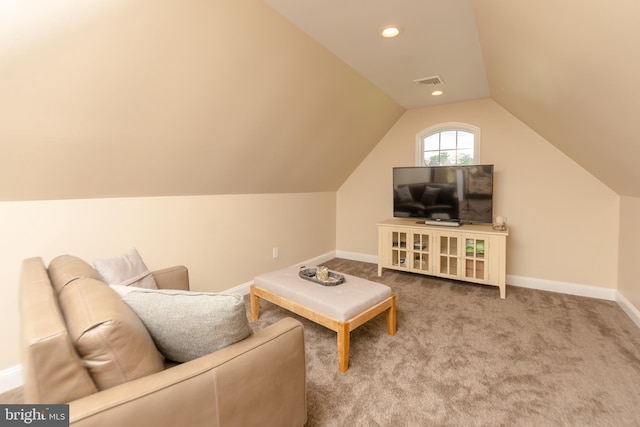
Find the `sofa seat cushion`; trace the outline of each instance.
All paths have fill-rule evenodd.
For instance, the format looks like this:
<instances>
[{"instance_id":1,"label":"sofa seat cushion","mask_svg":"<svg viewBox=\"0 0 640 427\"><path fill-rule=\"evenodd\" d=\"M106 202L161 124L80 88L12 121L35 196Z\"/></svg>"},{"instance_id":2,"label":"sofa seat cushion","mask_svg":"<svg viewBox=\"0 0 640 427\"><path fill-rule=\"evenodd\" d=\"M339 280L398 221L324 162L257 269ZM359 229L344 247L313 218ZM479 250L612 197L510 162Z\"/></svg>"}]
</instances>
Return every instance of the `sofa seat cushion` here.
<instances>
[{"instance_id":1,"label":"sofa seat cushion","mask_svg":"<svg viewBox=\"0 0 640 427\"><path fill-rule=\"evenodd\" d=\"M114 288L142 320L162 354L168 359L179 362L184 362L201 357L246 338L251 332L242 295L195 292L175 290L152 290L119 286Z\"/></svg>"},{"instance_id":2,"label":"sofa seat cushion","mask_svg":"<svg viewBox=\"0 0 640 427\"><path fill-rule=\"evenodd\" d=\"M76 348L98 388L104 390L125 382L164 370L163 357L158 351L144 325L136 315L109 286L102 282L91 278L80 278L67 284L59 293L59 300L71 338Z\"/></svg>"}]
</instances>

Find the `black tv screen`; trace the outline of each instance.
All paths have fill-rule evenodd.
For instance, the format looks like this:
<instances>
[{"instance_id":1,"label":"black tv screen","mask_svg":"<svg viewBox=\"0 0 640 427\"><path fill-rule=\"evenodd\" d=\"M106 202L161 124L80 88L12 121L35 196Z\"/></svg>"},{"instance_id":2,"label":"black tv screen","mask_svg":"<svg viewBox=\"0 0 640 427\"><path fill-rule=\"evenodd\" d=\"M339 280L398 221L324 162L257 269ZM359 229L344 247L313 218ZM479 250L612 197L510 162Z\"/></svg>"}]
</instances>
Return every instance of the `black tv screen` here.
<instances>
[{"instance_id":1,"label":"black tv screen","mask_svg":"<svg viewBox=\"0 0 640 427\"><path fill-rule=\"evenodd\" d=\"M493 215L493 165L453 165L449 166L413 167L393 167L393 202L394 218L413 218L472 223L491 223Z\"/></svg>"}]
</instances>

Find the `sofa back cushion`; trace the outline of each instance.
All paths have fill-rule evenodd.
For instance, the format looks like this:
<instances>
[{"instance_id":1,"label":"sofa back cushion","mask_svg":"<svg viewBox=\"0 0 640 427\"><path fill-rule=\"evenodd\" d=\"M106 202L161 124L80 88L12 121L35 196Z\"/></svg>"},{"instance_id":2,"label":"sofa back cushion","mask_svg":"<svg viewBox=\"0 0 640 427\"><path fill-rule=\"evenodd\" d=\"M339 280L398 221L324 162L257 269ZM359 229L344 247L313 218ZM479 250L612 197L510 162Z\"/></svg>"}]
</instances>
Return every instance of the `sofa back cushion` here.
<instances>
[{"instance_id":1,"label":"sofa back cushion","mask_svg":"<svg viewBox=\"0 0 640 427\"><path fill-rule=\"evenodd\" d=\"M68 334L64 319L57 302L57 295L51 284L43 262L41 258L32 258L23 260L20 279L20 301L22 364L24 383L23 388L25 403L36 404L55 404L68 402L96 392L97 388L77 353Z\"/></svg>"},{"instance_id":2,"label":"sofa back cushion","mask_svg":"<svg viewBox=\"0 0 640 427\"><path fill-rule=\"evenodd\" d=\"M80 278L86 277L100 280L101 278L98 272L89 264L80 258L70 255L62 255L55 258L49 263L48 272L55 290L59 293L64 286L73 281Z\"/></svg>"},{"instance_id":3,"label":"sofa back cushion","mask_svg":"<svg viewBox=\"0 0 640 427\"><path fill-rule=\"evenodd\" d=\"M158 351L151 337L142 322L126 303L122 301L119 295L103 282L89 277L81 277L66 284L59 292L59 300L72 341L98 388L104 390L122 383L163 370L163 357Z\"/></svg>"}]
</instances>

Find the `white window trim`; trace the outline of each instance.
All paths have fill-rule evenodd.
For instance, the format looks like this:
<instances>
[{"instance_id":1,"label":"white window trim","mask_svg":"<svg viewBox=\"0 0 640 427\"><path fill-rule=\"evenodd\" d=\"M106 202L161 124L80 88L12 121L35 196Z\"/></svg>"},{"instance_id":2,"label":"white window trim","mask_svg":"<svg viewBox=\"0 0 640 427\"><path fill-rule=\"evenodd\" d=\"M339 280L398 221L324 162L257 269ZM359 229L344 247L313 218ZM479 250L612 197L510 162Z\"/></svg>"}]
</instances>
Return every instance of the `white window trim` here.
<instances>
[{"instance_id":1,"label":"white window trim","mask_svg":"<svg viewBox=\"0 0 640 427\"><path fill-rule=\"evenodd\" d=\"M458 122L448 122L446 123L442 123L424 129L417 134L416 139L416 143L415 164L418 166L424 166L423 161L423 146L422 142L424 137L439 132L451 130L456 130L469 132L474 134L474 164L481 164L480 154L481 152L481 132L480 128L466 123Z\"/></svg>"}]
</instances>

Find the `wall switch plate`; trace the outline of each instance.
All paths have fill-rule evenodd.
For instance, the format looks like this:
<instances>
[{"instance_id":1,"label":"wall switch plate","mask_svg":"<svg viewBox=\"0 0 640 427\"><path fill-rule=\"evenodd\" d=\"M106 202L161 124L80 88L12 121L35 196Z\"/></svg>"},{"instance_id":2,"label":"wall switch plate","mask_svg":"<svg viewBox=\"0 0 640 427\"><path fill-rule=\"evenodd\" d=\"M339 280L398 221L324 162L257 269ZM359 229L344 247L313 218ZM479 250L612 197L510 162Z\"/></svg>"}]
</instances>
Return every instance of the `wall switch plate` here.
<instances>
[{"instance_id":1,"label":"wall switch plate","mask_svg":"<svg viewBox=\"0 0 640 427\"><path fill-rule=\"evenodd\" d=\"M279 257L279 248L277 247L273 247L272 251L272 255L273 259L275 259Z\"/></svg>"}]
</instances>

